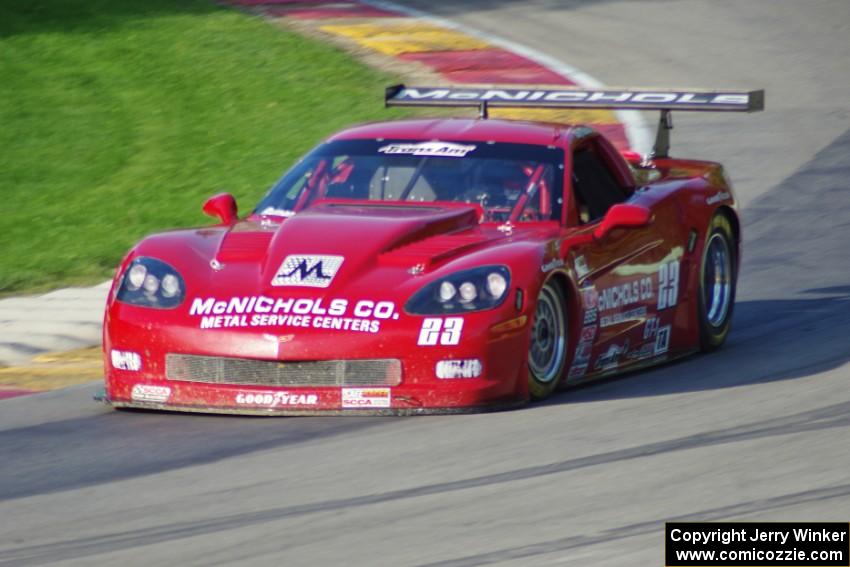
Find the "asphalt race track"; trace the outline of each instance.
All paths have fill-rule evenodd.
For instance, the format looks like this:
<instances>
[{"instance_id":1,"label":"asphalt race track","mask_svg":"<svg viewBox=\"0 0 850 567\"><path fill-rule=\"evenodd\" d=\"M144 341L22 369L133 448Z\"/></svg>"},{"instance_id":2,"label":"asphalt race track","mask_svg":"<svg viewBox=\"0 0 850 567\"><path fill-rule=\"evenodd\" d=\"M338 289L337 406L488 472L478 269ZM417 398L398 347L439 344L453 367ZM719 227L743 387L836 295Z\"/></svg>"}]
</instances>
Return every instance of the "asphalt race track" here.
<instances>
[{"instance_id":1,"label":"asphalt race track","mask_svg":"<svg viewBox=\"0 0 850 567\"><path fill-rule=\"evenodd\" d=\"M661 565L665 520L850 520L850 253L850 106L850 3L843 1L506 1L406 2L551 54L611 85L650 86L765 87L768 111L754 115L676 115L672 155L715 159L726 164L745 205L745 256L733 334L721 352L557 395L551 402L505 413L419 418L328 418L264 419L112 411L91 401L93 385L0 402L0 565L39 565L60 562L77 565L156 564L210 565L248 563L291 565Z\"/></svg>"}]
</instances>

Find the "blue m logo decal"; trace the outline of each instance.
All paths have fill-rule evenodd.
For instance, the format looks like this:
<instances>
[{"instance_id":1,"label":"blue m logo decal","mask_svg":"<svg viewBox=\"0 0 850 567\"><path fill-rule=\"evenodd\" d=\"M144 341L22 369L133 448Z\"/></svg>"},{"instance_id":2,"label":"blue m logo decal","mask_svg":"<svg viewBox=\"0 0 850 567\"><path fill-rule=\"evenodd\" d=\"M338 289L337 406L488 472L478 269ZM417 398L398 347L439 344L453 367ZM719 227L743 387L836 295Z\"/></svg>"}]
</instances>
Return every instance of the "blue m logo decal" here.
<instances>
[{"instance_id":1,"label":"blue m logo decal","mask_svg":"<svg viewBox=\"0 0 850 567\"><path fill-rule=\"evenodd\" d=\"M308 267L308 262L305 258L297 266L287 273L282 273L283 277L288 278L293 276L297 272L301 280L307 279L311 274L315 273L314 277L325 280L330 280L333 276L325 275L322 270L322 262L321 260L317 262L310 267Z\"/></svg>"},{"instance_id":2,"label":"blue m logo decal","mask_svg":"<svg viewBox=\"0 0 850 567\"><path fill-rule=\"evenodd\" d=\"M319 287L328 287L345 259L341 256L309 255L290 255L285 258L272 281L272 286L296 286Z\"/></svg>"}]
</instances>

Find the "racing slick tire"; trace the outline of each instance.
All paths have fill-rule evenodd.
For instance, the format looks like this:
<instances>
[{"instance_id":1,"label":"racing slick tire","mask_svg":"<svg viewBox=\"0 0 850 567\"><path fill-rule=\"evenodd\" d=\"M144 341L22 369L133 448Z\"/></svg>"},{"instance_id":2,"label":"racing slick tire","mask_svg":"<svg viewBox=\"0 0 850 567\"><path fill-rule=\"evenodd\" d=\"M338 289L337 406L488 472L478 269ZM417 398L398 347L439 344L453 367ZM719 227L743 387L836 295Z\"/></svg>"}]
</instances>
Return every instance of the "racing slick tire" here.
<instances>
[{"instance_id":1,"label":"racing slick tire","mask_svg":"<svg viewBox=\"0 0 850 567\"><path fill-rule=\"evenodd\" d=\"M528 366L529 370L528 387L531 398L537 400L546 398L555 390L563 373L566 361L567 343L567 327L565 302L563 290L555 281L549 281L542 288L537 299L535 312L531 328L531 338L528 356Z\"/></svg>"},{"instance_id":2,"label":"racing slick tire","mask_svg":"<svg viewBox=\"0 0 850 567\"><path fill-rule=\"evenodd\" d=\"M700 333L700 346L702 351L709 352L716 350L725 342L730 329L735 297L737 276L736 269L737 263L735 255L737 249L730 220L724 213L716 213L709 224L700 267L700 281L698 299L698 317Z\"/></svg>"}]
</instances>

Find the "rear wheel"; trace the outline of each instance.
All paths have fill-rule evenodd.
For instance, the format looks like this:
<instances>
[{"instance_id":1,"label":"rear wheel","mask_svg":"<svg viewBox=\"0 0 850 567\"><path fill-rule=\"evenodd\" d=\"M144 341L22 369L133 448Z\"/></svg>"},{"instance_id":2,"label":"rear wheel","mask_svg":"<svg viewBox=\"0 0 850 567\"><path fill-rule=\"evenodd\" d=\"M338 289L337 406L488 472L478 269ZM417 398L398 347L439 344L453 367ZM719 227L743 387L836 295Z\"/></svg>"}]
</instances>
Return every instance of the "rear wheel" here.
<instances>
[{"instance_id":1,"label":"rear wheel","mask_svg":"<svg viewBox=\"0 0 850 567\"><path fill-rule=\"evenodd\" d=\"M729 332L734 304L737 277L736 270L736 247L731 224L728 218L722 214L716 214L710 223L702 258L700 274L699 315L701 350L708 352L715 350L723 344Z\"/></svg>"},{"instance_id":2,"label":"rear wheel","mask_svg":"<svg viewBox=\"0 0 850 567\"><path fill-rule=\"evenodd\" d=\"M563 291L556 283L549 281L541 290L537 300L536 309L531 329L531 339L528 357L529 375L529 391L532 399L543 399L554 391L563 372L566 358L567 342L565 301Z\"/></svg>"}]
</instances>

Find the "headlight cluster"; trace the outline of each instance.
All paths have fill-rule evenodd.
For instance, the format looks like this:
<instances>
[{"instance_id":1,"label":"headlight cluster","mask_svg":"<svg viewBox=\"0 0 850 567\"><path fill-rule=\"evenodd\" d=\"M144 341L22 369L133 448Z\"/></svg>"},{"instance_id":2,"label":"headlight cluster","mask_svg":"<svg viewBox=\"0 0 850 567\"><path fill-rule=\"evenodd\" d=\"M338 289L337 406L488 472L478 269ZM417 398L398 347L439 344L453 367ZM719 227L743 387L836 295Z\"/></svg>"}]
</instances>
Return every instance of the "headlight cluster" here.
<instances>
[{"instance_id":1,"label":"headlight cluster","mask_svg":"<svg viewBox=\"0 0 850 567\"><path fill-rule=\"evenodd\" d=\"M411 314L436 315L447 313L462 313L493 308L501 304L507 296L510 284L510 273L506 266L485 266L455 273L430 283L414 294L405 306L406 311Z\"/></svg>"},{"instance_id":2,"label":"headlight cluster","mask_svg":"<svg viewBox=\"0 0 850 567\"><path fill-rule=\"evenodd\" d=\"M185 286L182 278L172 266L158 259L147 257L138 257L132 261L125 272L117 294L116 299L122 302L134 305L166 309L177 307L183 301L185 294Z\"/></svg>"}]
</instances>

